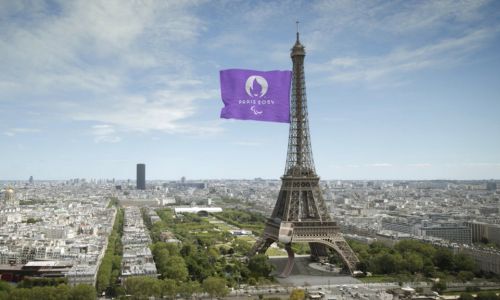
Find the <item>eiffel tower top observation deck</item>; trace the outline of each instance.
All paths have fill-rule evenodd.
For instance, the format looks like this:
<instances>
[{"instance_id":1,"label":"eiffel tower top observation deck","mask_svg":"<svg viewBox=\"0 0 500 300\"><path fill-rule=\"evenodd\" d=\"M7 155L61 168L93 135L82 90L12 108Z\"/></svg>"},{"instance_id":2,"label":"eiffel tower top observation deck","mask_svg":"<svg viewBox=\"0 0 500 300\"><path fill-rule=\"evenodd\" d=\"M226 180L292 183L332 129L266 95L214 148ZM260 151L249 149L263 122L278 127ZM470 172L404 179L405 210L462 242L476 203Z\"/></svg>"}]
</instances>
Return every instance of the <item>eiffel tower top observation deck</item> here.
<instances>
[{"instance_id":1,"label":"eiffel tower top observation deck","mask_svg":"<svg viewBox=\"0 0 500 300\"><path fill-rule=\"evenodd\" d=\"M287 158L284 176L316 176L316 173L313 158L309 130L306 92L305 83L304 63L305 53L305 47L300 43L299 32L297 32L296 42L291 50L291 56L293 64L292 90L291 97L291 122L289 132L289 137Z\"/></svg>"}]
</instances>

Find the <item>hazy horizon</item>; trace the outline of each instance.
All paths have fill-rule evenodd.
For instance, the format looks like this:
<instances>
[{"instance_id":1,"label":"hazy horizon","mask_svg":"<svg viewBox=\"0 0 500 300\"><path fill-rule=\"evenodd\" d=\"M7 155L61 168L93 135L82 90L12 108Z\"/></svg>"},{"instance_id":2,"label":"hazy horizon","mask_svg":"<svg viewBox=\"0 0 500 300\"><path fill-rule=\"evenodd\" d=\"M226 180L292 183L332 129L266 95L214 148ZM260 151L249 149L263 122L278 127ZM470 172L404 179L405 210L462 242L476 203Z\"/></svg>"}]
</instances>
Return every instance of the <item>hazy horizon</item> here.
<instances>
[{"instance_id":1,"label":"hazy horizon","mask_svg":"<svg viewBox=\"0 0 500 300\"><path fill-rule=\"evenodd\" d=\"M414 179L410 178L406 179L389 179L377 179L373 178L363 179L353 179L331 178L322 178L320 175L320 181L361 181L359 182L368 181L446 181L475 182L498 181L500 180L499 178L468 179L435 178L425 179ZM247 181L256 180L268 180L281 181L281 178L186 178L186 182L195 181L211 181L222 180L220 181L229 180L227 181L236 180L243 180ZM126 181L130 180L130 181L135 183L136 178L97 178L91 177L87 178L83 177L73 177L75 178L55 179L38 179L34 178L34 181L66 181L75 179L96 180L113 180L120 182ZM150 179L146 178L146 182L165 181L180 181L180 178L162 179ZM27 179L0 179L0 182L28 182L29 178Z\"/></svg>"}]
</instances>

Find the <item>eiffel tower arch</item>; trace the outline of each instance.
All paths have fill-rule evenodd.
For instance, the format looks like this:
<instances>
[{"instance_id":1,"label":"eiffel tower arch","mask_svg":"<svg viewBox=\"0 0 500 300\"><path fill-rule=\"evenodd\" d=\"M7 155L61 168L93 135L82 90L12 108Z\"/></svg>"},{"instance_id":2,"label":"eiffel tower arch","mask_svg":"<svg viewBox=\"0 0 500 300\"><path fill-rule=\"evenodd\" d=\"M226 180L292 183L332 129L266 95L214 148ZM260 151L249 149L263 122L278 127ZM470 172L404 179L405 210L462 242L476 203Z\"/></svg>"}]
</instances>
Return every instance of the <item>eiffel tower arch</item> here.
<instances>
[{"instance_id":1,"label":"eiffel tower arch","mask_svg":"<svg viewBox=\"0 0 500 300\"><path fill-rule=\"evenodd\" d=\"M359 261L355 254L343 237L339 227L336 222L331 219L326 207L319 184L319 178L316 173L312 153L309 131L304 69L305 47L300 43L298 31L296 42L291 50L291 57L293 64L292 91L291 96L291 122L290 126L287 159L284 175L281 177L282 183L276 204L271 216L267 221L262 235L251 249L249 256L265 252L272 243L279 241L285 243L285 248L288 254L288 262L280 276L287 277L293 269L294 261L294 253L291 247L292 243L308 243L311 250L311 257L315 259L326 256L329 249L336 251L349 271L353 273Z\"/></svg>"}]
</instances>

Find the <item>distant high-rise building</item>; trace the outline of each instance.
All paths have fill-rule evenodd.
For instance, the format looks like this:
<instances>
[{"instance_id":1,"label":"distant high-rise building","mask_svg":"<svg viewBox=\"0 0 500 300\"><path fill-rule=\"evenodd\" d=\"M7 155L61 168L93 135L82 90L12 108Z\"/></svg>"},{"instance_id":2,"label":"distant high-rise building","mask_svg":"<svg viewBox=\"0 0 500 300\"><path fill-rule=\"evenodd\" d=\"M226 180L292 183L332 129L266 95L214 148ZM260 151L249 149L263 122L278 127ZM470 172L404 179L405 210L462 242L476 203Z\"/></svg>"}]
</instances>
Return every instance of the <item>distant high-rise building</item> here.
<instances>
[{"instance_id":1,"label":"distant high-rise building","mask_svg":"<svg viewBox=\"0 0 500 300\"><path fill-rule=\"evenodd\" d=\"M497 186L496 182L490 181L491 182L487 182L486 187L487 190L491 191L495 191L497 190Z\"/></svg>"},{"instance_id":2,"label":"distant high-rise building","mask_svg":"<svg viewBox=\"0 0 500 300\"><path fill-rule=\"evenodd\" d=\"M32 184L33 184L34 181L33 176L30 176L29 179L29 183Z\"/></svg>"},{"instance_id":3,"label":"distant high-rise building","mask_svg":"<svg viewBox=\"0 0 500 300\"><path fill-rule=\"evenodd\" d=\"M145 166L145 164L137 164L137 175L136 179L137 183L137 189L140 190L145 190L146 188Z\"/></svg>"}]
</instances>

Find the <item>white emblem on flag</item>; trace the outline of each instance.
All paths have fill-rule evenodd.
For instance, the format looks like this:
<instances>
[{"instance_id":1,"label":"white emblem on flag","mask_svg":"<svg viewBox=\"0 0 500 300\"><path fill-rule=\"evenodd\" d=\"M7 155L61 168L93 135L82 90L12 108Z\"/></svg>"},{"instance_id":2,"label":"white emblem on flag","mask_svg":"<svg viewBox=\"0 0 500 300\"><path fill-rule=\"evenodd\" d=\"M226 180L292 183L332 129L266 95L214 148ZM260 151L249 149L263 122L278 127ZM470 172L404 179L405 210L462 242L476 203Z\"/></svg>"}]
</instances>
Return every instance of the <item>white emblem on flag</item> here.
<instances>
[{"instance_id":1,"label":"white emblem on flag","mask_svg":"<svg viewBox=\"0 0 500 300\"><path fill-rule=\"evenodd\" d=\"M245 87L246 93L251 97L262 97L267 93L268 89L268 83L266 79L264 77L256 75L251 75L253 76L249 76L246 82Z\"/></svg>"}]
</instances>

